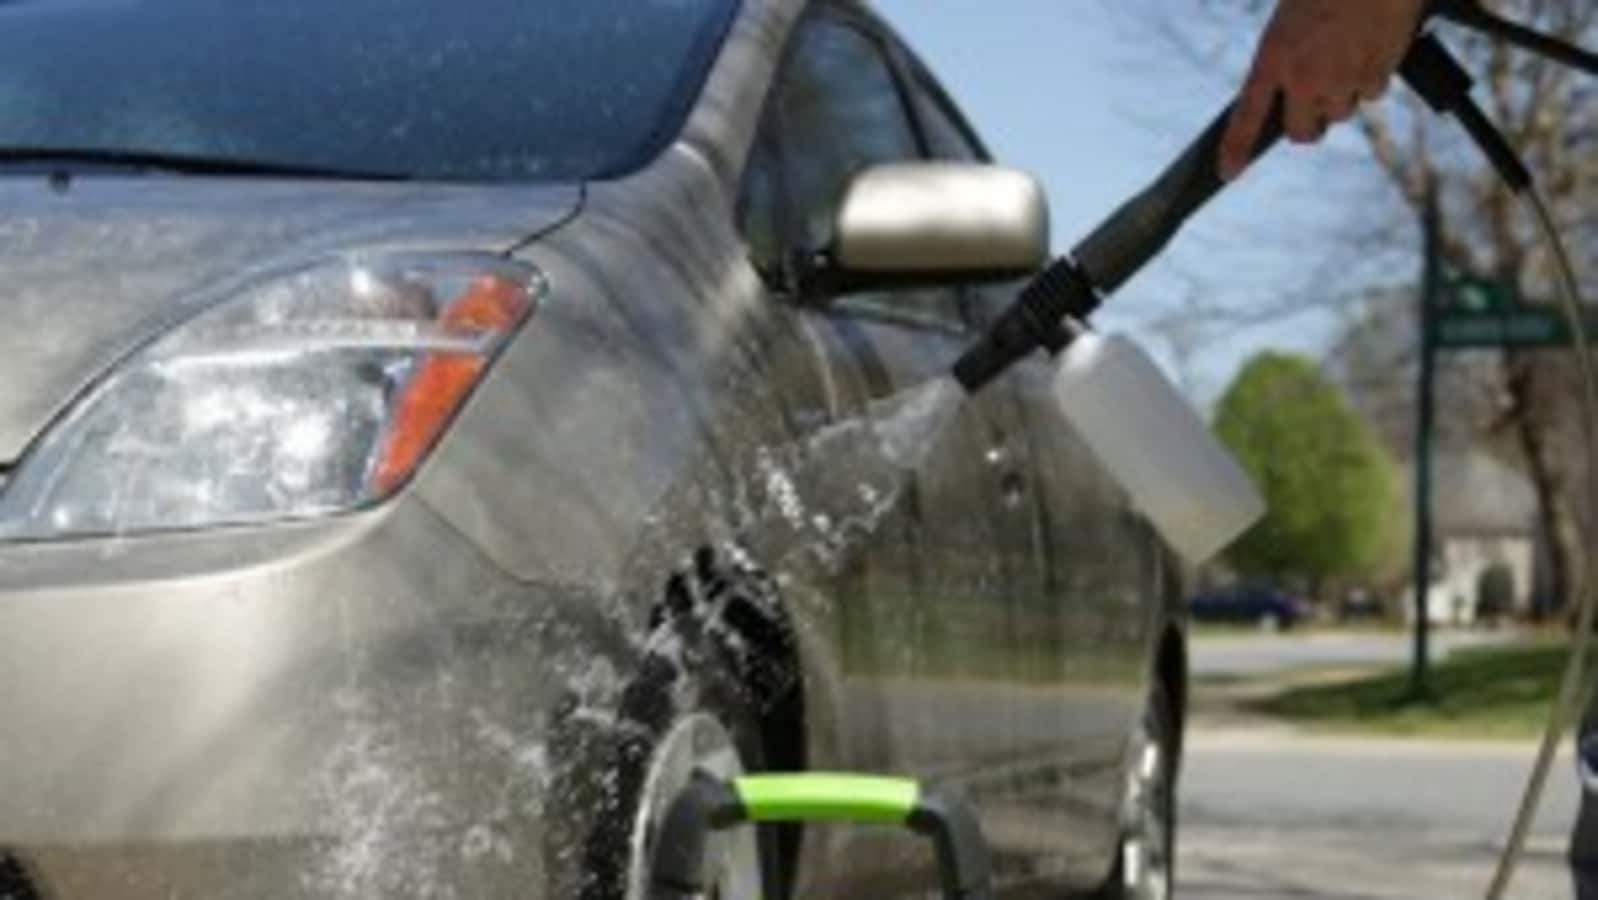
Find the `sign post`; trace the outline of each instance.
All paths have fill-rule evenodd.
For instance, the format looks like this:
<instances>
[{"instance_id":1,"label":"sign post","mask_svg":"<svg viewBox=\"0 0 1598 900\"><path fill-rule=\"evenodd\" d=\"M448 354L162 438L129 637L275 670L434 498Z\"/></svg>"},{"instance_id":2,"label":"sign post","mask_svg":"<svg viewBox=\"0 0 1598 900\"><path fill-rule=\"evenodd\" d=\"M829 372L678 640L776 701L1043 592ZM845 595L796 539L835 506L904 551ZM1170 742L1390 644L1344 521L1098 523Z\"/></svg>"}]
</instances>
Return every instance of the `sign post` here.
<instances>
[{"instance_id":1,"label":"sign post","mask_svg":"<svg viewBox=\"0 0 1598 900\"><path fill-rule=\"evenodd\" d=\"M1415 615L1412 664L1408 699L1412 702L1424 702L1432 698L1429 676L1429 603L1431 572L1432 519L1431 515L1432 469L1431 446L1435 423L1434 382L1438 343L1436 336L1441 295L1440 213L1436 191L1434 186L1428 191L1424 216L1422 289L1420 307L1421 352L1420 356L1415 461L1413 583Z\"/></svg>"},{"instance_id":2,"label":"sign post","mask_svg":"<svg viewBox=\"0 0 1598 900\"><path fill-rule=\"evenodd\" d=\"M1436 360L1439 353L1485 349L1525 350L1567 347L1575 340L1570 324L1556 307L1522 303L1514 285L1446 270L1443 265L1439 205L1434 187L1428 193L1424 215L1423 266L1420 311L1421 346L1417 398L1418 411L1415 444L1415 484L1413 582L1415 618L1412 665L1408 700L1425 702L1434 698L1429 678L1429 594L1431 585L1433 530L1432 511L1433 477L1432 443L1435 425L1435 386ZM1598 335L1598 309L1583 308L1588 335Z\"/></svg>"}]
</instances>

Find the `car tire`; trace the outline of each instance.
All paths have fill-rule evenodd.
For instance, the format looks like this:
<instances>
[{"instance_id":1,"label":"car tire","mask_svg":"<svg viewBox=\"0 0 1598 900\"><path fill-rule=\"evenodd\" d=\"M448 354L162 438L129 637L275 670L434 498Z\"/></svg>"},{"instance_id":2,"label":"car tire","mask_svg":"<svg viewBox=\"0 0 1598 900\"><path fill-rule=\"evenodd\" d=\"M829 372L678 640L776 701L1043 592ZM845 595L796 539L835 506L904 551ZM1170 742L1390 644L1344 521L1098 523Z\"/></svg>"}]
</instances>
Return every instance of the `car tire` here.
<instances>
[{"instance_id":1,"label":"car tire","mask_svg":"<svg viewBox=\"0 0 1598 900\"><path fill-rule=\"evenodd\" d=\"M0 900L43 900L44 893L28 870L21 861L4 850L0 848Z\"/></svg>"},{"instance_id":2,"label":"car tire","mask_svg":"<svg viewBox=\"0 0 1598 900\"><path fill-rule=\"evenodd\" d=\"M592 828L581 847L580 900L648 900L648 869L656 832L669 804L697 769L725 779L765 769L766 755L758 725L756 699L736 672L737 655L719 635L724 631L719 612L725 598L714 596L735 582L719 576L710 590L702 560L693 573L673 577L671 591L680 597L686 582L695 602L677 604L657 618L640 671L624 692L609 744L609 761L600 770L603 798ZM781 846L772 830L744 827L716 835L707 853L707 900L757 900L782 896Z\"/></svg>"},{"instance_id":3,"label":"car tire","mask_svg":"<svg viewBox=\"0 0 1598 900\"><path fill-rule=\"evenodd\" d=\"M1160 680L1155 681L1137 735L1132 763L1128 768L1122 812L1122 827L1114 866L1102 886L1092 894L1092 900L1169 900L1174 894L1176 863L1176 783L1179 751L1178 724L1167 686Z\"/></svg>"}]
</instances>

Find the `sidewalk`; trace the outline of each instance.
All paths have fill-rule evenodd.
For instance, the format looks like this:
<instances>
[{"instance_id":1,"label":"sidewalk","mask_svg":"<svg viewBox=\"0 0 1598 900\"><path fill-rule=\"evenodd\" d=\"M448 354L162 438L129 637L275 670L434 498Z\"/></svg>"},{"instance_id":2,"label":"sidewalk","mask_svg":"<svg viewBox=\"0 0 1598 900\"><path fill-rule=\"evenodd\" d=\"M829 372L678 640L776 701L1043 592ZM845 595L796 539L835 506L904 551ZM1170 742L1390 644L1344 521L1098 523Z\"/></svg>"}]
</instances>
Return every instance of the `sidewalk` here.
<instances>
[{"instance_id":1,"label":"sidewalk","mask_svg":"<svg viewBox=\"0 0 1598 900\"><path fill-rule=\"evenodd\" d=\"M1248 711L1246 703L1290 687L1365 674L1364 668L1338 671L1282 672L1241 679L1203 679L1195 685L1180 798L1179 900L1390 900L1466 900L1484 895L1535 752L1535 743L1322 736L1302 733L1291 726ZM1527 854L1507 896L1519 900L1573 897L1563 853L1579 795L1573 755L1566 746L1557 760Z\"/></svg>"}]
</instances>

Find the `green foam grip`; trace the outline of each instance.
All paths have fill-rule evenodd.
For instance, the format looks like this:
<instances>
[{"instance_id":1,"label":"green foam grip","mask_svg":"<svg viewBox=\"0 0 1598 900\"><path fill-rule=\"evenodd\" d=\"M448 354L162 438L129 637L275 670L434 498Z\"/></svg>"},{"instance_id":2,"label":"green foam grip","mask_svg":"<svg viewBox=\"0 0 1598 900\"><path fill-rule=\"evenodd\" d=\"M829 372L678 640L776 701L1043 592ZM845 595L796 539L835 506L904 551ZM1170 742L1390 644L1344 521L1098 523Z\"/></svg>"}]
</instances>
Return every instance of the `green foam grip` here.
<instances>
[{"instance_id":1,"label":"green foam grip","mask_svg":"<svg viewBox=\"0 0 1598 900\"><path fill-rule=\"evenodd\" d=\"M921 791L917 782L907 779L840 774L804 773L796 774L750 776L737 779L733 785L750 822L841 822L905 826L920 805Z\"/></svg>"}]
</instances>

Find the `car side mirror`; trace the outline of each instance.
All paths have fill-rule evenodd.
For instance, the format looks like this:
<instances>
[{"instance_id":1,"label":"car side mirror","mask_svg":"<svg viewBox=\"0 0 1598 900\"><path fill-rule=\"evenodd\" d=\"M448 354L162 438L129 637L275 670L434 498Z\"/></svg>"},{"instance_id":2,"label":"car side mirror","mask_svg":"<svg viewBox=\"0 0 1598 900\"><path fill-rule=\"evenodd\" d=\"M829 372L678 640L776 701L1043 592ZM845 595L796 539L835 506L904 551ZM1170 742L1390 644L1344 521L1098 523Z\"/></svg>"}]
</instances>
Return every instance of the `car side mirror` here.
<instances>
[{"instance_id":1,"label":"car side mirror","mask_svg":"<svg viewBox=\"0 0 1598 900\"><path fill-rule=\"evenodd\" d=\"M946 162L915 162L878 165L861 170L848 184L837 211L832 246L806 261L800 274L802 293L811 296L877 288L1008 281L1033 273L1049 258L1049 222L1046 198L1038 182L1026 173L994 165Z\"/></svg>"}]
</instances>

